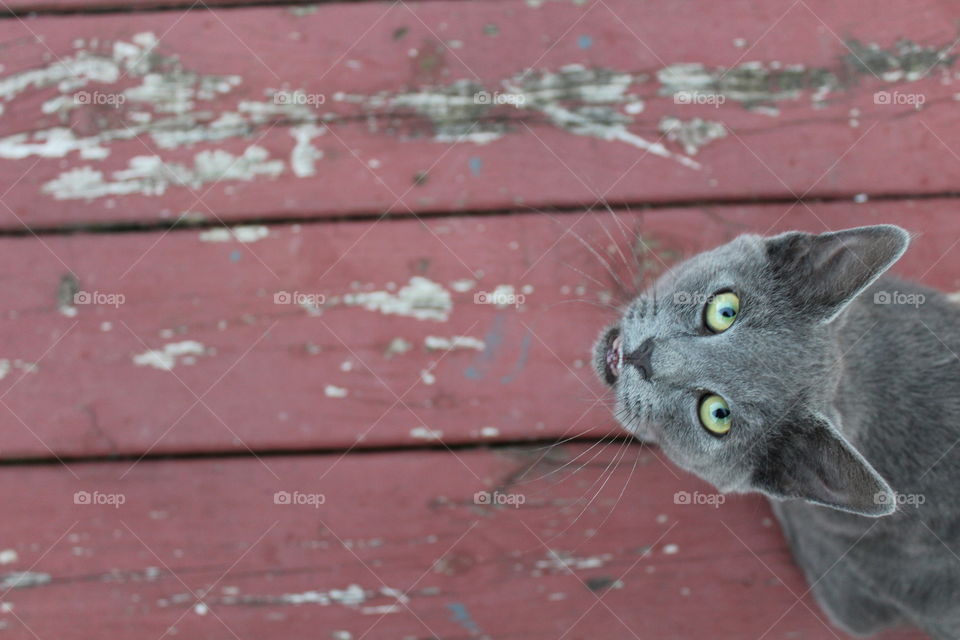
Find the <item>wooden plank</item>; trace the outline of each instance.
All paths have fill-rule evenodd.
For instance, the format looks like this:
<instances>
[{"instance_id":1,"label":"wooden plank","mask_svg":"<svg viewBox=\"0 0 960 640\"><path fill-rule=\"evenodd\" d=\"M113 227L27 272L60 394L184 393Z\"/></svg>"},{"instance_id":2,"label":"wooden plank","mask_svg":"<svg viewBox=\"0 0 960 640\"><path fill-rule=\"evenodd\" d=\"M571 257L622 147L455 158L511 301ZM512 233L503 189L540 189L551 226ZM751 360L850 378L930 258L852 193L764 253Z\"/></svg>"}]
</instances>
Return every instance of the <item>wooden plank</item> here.
<instances>
[{"instance_id":1,"label":"wooden plank","mask_svg":"<svg viewBox=\"0 0 960 640\"><path fill-rule=\"evenodd\" d=\"M674 503L675 491L709 493L708 487L659 463L651 450L636 446L591 450L583 445L531 450L429 452L276 458L143 462L123 478L127 463L73 465L72 474L58 465L0 468L0 505L5 516L0 583L22 587L3 590L0 624L5 638L122 638L199 637L214 639L279 637L336 639L475 638L540 640L602 638L847 638L829 627L809 595L795 601L807 590L763 499L733 495L719 506ZM520 507L476 505L475 492L497 489ZM322 505L274 503L277 491L325 496ZM921 638L917 633L884 635L885 640ZM90 496L89 504L73 504L78 491Z\"/></svg>"},{"instance_id":2,"label":"wooden plank","mask_svg":"<svg viewBox=\"0 0 960 640\"><path fill-rule=\"evenodd\" d=\"M138 11L164 9L174 9L201 10L212 7L254 5L258 6L271 5L303 5L306 12L312 10L312 6L320 3L307 0L293 0L286 2L255 0L205 0L201 2L194 0L187 2L183 0L14 0L1 7L0 18L15 14L20 16L29 15L83 12L92 11Z\"/></svg>"},{"instance_id":3,"label":"wooden plank","mask_svg":"<svg viewBox=\"0 0 960 640\"><path fill-rule=\"evenodd\" d=\"M296 7L0 20L4 56L0 79L0 184L5 188L0 227L171 220L181 216L230 219L512 209L516 207L588 206L599 196L628 203L757 198L953 192L960 172L954 114L956 76L952 6L933 0L910 3L769 2L759 9L747 0L722 3L613 0L603 3L455 2L323 4L312 12Z\"/></svg>"},{"instance_id":4,"label":"wooden plank","mask_svg":"<svg viewBox=\"0 0 960 640\"><path fill-rule=\"evenodd\" d=\"M950 199L878 203L685 209L597 215L533 215L278 226L197 231L7 238L0 241L0 371L0 455L6 458L200 452L386 446L557 438L610 433L615 428L588 363L590 346L599 330L616 317L612 306L626 299L589 247L610 261L623 282L654 275L671 263L746 232L771 233L796 228L814 231L883 222L899 223L919 235L895 271L949 292L960 290L957 249L960 223ZM517 295L512 306L477 303L479 293ZM77 293L91 297L90 304L73 303Z\"/></svg>"}]
</instances>

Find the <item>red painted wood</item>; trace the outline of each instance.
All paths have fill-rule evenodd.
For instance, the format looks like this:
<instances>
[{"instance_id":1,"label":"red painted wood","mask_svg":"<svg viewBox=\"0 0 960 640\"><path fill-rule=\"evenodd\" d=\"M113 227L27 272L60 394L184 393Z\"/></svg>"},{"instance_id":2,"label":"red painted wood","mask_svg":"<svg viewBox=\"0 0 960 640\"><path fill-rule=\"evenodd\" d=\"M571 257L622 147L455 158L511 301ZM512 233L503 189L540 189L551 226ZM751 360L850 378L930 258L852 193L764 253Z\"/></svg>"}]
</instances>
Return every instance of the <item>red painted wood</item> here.
<instances>
[{"instance_id":1,"label":"red painted wood","mask_svg":"<svg viewBox=\"0 0 960 640\"><path fill-rule=\"evenodd\" d=\"M92 455L418 445L439 440L452 443L571 437L580 433L603 434L614 430L603 393L588 366L594 336L616 315L604 302L617 303L617 287L587 246L606 256L627 282L640 275L627 265L633 235L640 233L637 258L649 277L678 260L746 232L771 233L796 228L814 231L883 222L899 223L918 235L895 271L947 291L960 291L957 251L960 229L952 200L927 200L878 203L656 210L647 213L541 215L345 223L270 227L267 236L250 243L201 241L202 231L5 238L0 253L0 365L6 373L0 382L0 456L8 458ZM343 295L400 288L421 277L449 294L451 309L445 321L388 314L343 304ZM78 291L100 295L99 304L74 305L69 316L58 306L58 288L70 269L76 274ZM475 303L475 295L508 284L525 299L517 308ZM430 338L470 337L483 341L482 350L430 351L425 343ZM319 315L296 304L274 304L275 293L326 296ZM171 372L150 365L148 349L174 357ZM471 290L456 291L453 282L474 279ZM399 338L410 350L387 356Z\"/></svg>"},{"instance_id":2,"label":"red painted wood","mask_svg":"<svg viewBox=\"0 0 960 640\"><path fill-rule=\"evenodd\" d=\"M620 203L755 197L836 196L949 192L955 190L960 167L955 147L954 4L933 0L918 3L748 2L675 2L534 3L507 1L325 4L311 14L294 7L58 17L0 21L0 39L5 45L0 83L27 82L0 115L0 180L10 211L0 206L2 227L36 226L191 217L235 219L266 216L315 216L590 205L600 194ZM740 79L739 92L751 88L741 64L761 62L771 74L756 82L765 93L836 78L837 89L821 95L814 88L747 109L734 93L721 106L678 104L663 70L684 63L702 64L706 74ZM680 141L662 138L669 158L641 151L634 136L657 142L674 118L688 124L698 118L726 127L726 137L704 142L696 155L688 155ZM62 62L79 74L92 56L101 56L97 79L78 86L32 85L26 75ZM528 89L529 106L484 108L471 101L474 90L505 91L508 84ZM463 82L461 109L431 119L416 111L418 102L451 90ZM296 176L290 159L297 143L291 126L313 121L326 127L297 151L299 172L309 174L309 158L317 152L312 175ZM273 93L300 90L315 103L295 113L274 109ZM162 78L189 86L161 105L133 98L154 95ZM112 136L84 157L76 150L64 153L64 135L86 140ZM505 126L502 137L484 144L456 140L454 133L485 132ZM95 171L120 194L57 200L88 193ZM153 33L160 41L151 56L130 47L137 34ZM169 148L171 133L218 138ZM532 86L546 73L563 87L559 96ZM597 77L576 79L568 64L599 70ZM120 91L149 84L117 107ZM244 180L245 162L252 162L263 172ZM132 64L130 71L112 68L115 55ZM894 104L876 104L877 91L886 91ZM146 185L130 186L143 173L151 176ZM865 58L882 78L862 70ZM73 103L85 91L91 105ZM39 135L60 137L48 145ZM872 44L890 55L869 52ZM245 151L253 155L231 166Z\"/></svg>"},{"instance_id":3,"label":"red painted wood","mask_svg":"<svg viewBox=\"0 0 960 640\"><path fill-rule=\"evenodd\" d=\"M653 451L634 446L622 452L616 445L599 450L577 445L555 448L542 460L543 450L428 452L280 458L142 462L122 478L129 463L71 465L73 475L58 465L0 468L0 503L5 517L0 582L11 582L13 573L29 571L45 583L29 588L3 589L0 623L5 638L159 638L167 631L172 637L235 638L504 638L508 639L605 638L847 638L827 624L810 595L795 603L807 590L764 501L755 497L730 497L720 507L675 503L674 492L709 492L706 486L658 462ZM474 493L495 488L525 501L519 508L475 505ZM277 491L325 496L321 506L273 503ZM122 495L123 505L73 504L77 491L88 492L93 503ZM920 638L918 633L884 635L885 640Z\"/></svg>"}]
</instances>

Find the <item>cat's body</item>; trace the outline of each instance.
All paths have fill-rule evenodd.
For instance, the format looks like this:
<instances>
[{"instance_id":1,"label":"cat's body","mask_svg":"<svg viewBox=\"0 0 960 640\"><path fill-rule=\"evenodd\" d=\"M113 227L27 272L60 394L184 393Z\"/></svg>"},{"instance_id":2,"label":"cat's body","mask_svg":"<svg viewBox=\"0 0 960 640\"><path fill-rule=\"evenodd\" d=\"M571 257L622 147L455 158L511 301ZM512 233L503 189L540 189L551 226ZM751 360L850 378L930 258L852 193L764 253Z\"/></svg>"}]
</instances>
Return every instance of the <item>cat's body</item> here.
<instances>
[{"instance_id":1,"label":"cat's body","mask_svg":"<svg viewBox=\"0 0 960 640\"><path fill-rule=\"evenodd\" d=\"M841 432L900 496L897 513L879 518L867 518L798 500L771 502L818 602L836 623L851 632L866 636L889 626L912 623L938 638L960 638L960 557L960 503L960 356L960 307L937 291L884 277L857 297L834 322L843 365L836 368L838 386L833 403ZM921 304L874 303L891 297L895 291L900 299L924 300Z\"/></svg>"},{"instance_id":2,"label":"cat's body","mask_svg":"<svg viewBox=\"0 0 960 640\"><path fill-rule=\"evenodd\" d=\"M658 444L671 460L725 491L768 494L794 553L819 603L837 625L862 636L896 625L916 625L938 639L960 638L960 395L960 308L939 292L880 276L905 251L909 236L896 227L880 226L819 235L792 233L770 238L746 236L681 264L630 305L619 322L604 333L594 353L597 372L616 390L618 418L641 439Z\"/></svg>"}]
</instances>

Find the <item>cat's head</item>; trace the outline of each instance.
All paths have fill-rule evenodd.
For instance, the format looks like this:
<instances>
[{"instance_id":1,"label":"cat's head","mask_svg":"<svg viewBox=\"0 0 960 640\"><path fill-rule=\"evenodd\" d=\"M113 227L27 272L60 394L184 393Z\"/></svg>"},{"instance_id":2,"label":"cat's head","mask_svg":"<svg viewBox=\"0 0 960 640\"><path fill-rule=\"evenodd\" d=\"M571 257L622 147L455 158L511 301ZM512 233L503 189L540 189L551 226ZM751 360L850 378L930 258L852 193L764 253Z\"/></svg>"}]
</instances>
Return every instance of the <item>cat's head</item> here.
<instances>
[{"instance_id":1,"label":"cat's head","mask_svg":"<svg viewBox=\"0 0 960 640\"><path fill-rule=\"evenodd\" d=\"M843 363L836 335L846 306L904 253L910 238L901 228L883 225L819 234L792 232L773 237L744 236L676 266L629 304L620 320L603 332L594 350L594 366L603 381L614 388L618 420L641 440L656 443L674 463L725 491L758 491L775 498L798 498L862 515L879 516L892 512L892 489L838 431L830 402Z\"/></svg>"}]
</instances>

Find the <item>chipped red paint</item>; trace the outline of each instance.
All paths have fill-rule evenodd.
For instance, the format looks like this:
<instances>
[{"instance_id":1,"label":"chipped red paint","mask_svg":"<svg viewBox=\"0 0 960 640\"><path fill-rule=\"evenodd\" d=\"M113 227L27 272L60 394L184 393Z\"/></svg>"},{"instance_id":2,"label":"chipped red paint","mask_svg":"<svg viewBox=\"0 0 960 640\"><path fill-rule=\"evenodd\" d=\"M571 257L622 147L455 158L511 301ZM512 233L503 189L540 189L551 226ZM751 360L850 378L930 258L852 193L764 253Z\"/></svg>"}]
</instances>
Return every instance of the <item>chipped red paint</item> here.
<instances>
[{"instance_id":1,"label":"chipped red paint","mask_svg":"<svg viewBox=\"0 0 960 640\"><path fill-rule=\"evenodd\" d=\"M960 227L949 200L874 203L658 210L645 213L536 215L396 221L274 226L268 232L238 231L249 243L202 241L211 231L65 236L3 239L0 291L7 315L0 351L11 370L0 383L5 402L27 426L5 411L2 456L93 455L383 446L554 438L612 432L606 394L589 368L590 345L600 329L615 318L618 286L580 239L614 264L621 280L631 281L629 238L639 231L638 259L650 276L680 259L745 232L770 233L793 228L817 230L894 221L919 234L896 271L948 291L960 291L955 248ZM343 297L373 290L394 296L414 278L433 285L451 300L448 319L420 319L344 304ZM75 290L100 296L99 303L59 308L57 289L70 268L76 276ZM483 343L447 352L428 349L427 337L467 336ZM510 285L519 305L477 304L477 296L493 294L501 285ZM39 360L35 373L25 364Z\"/></svg>"},{"instance_id":2,"label":"chipped red paint","mask_svg":"<svg viewBox=\"0 0 960 640\"><path fill-rule=\"evenodd\" d=\"M954 193L957 184L955 12L949 3L750 2L444 0L81 14L0 19L0 233L0 277L0 460L32 460L0 467L0 638L236 638L586 640L614 638L842 638L815 604L763 499L730 495L720 506L682 504L677 491L719 500L708 487L666 463L656 448L589 443L520 446L525 441L618 435L606 393L590 370L590 343L634 287L687 256L742 234L897 222L917 235L895 272L950 292L960 291L956 200L922 197ZM190 6L181 0L7 0L19 12ZM691 74L725 79L725 93L686 98ZM160 229L180 218L250 223L241 228ZM584 209L604 196L618 212ZM917 633L889 633L879 640L920 640ZM841 201L791 204L797 195ZM36 238L22 231L24 225L54 232ZM78 71L95 79L60 85ZM755 199L785 204L735 206Z\"/></svg>"},{"instance_id":3,"label":"chipped red paint","mask_svg":"<svg viewBox=\"0 0 960 640\"><path fill-rule=\"evenodd\" d=\"M547 640L566 638L760 637L847 638L826 625L791 558L767 505L757 497L730 497L719 507L675 503L674 492L709 494L710 488L660 463L650 449L610 445L600 450L581 445L553 449L403 453L243 459L142 462L121 480L129 462L70 465L77 478L61 466L0 468L0 502L7 525L0 548L16 550L18 561L0 567L0 575L27 570L49 576L49 583L4 594L17 616L0 614L6 638L83 639L108 636L158 639L172 625L178 637L228 638L288 637L397 639L480 637ZM505 496L524 496L521 507L475 505L475 493L496 488ZM123 505L73 504L75 491L86 491L92 502L123 495ZM293 493L324 496L323 505L294 504ZM919 634L884 635L884 640L919 639ZM276 492L291 494L290 503L275 503ZM22 499L24 486L32 487L30 499Z\"/></svg>"},{"instance_id":4,"label":"chipped red paint","mask_svg":"<svg viewBox=\"0 0 960 640\"><path fill-rule=\"evenodd\" d=\"M960 170L953 134L955 79L953 12L949 5L931 0L883 9L821 0L798 4L632 2L612 0L601 6L568 2L514 2L319 5L313 13L289 7L57 17L0 21L0 40L17 44L5 48L1 81L64 61L76 67L78 55L137 61L131 70L122 64L117 79L65 89L29 86L4 104L0 140L0 183L10 186L0 224L8 228L116 221L169 221L182 215L209 219L396 214L589 205L601 194L614 202L634 203L732 199L953 192ZM772 74L759 82L741 78L719 104L686 104L675 90L680 64L698 64L731 82L739 72L721 70L756 60ZM138 93L117 104L121 91L142 85L147 71L194 88L191 73L219 77L187 105L177 100L164 111ZM450 93L457 82L464 83L459 107L444 115L424 116L417 106L433 93ZM488 110L471 99L475 90L506 93L517 87L529 100L522 109L505 103ZM276 107L270 93L303 90L303 108L294 113ZM741 101L743 90L788 91L796 82L808 88L780 99ZM86 154L61 149L98 136L112 137ZM149 56L129 49L146 34L162 37ZM895 65L912 55L904 39L926 52L902 74ZM563 88L560 96L535 88L544 72ZM197 143L171 142L171 133L195 134L210 127ZM246 154L230 176L216 183L228 163ZM292 126L315 121L322 132L295 131ZM715 29L731 15L745 16L728 29ZM877 91L885 91L895 104L877 104ZM825 78L838 86L823 94L818 90ZM161 197L158 193L157 178L169 182ZM73 98L85 91L89 100L77 105ZM581 65L587 72L562 71L570 65ZM945 59L924 65L939 50ZM145 173L149 185L131 185ZM57 142L28 138L53 135Z\"/></svg>"}]
</instances>

